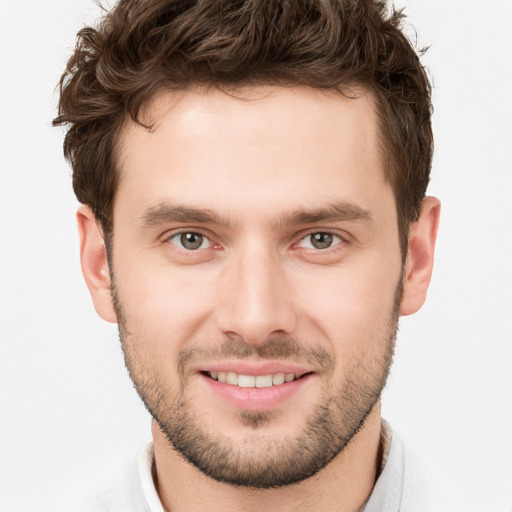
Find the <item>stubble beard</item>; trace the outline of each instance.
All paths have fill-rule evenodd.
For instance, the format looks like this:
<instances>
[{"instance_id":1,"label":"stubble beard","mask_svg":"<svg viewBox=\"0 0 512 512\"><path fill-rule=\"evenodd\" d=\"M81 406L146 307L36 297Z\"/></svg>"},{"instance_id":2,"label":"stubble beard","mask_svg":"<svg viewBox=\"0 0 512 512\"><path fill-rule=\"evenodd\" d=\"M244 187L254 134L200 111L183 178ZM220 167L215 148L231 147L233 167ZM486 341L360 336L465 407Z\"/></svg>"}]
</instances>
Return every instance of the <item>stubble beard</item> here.
<instances>
[{"instance_id":1,"label":"stubble beard","mask_svg":"<svg viewBox=\"0 0 512 512\"><path fill-rule=\"evenodd\" d=\"M361 429L370 413L378 401L385 386L393 358L403 286L401 279L396 289L393 309L380 342L381 351L378 355L362 353L352 361L342 382L335 393L325 393L323 401L314 407L301 433L294 438L270 439L264 435L258 435L258 429L272 421L272 412L240 411L240 422L251 430L254 435L248 435L242 445L237 445L226 435L206 431L200 411L194 411L192 401L187 395L187 381L182 367L191 359L191 353L181 352L178 371L180 378L180 389L168 389L152 370L149 357L141 357L140 351L141 341L133 338L113 282L112 295L118 319L119 333L128 372L141 399L174 450L203 473L215 480L235 486L259 489L278 488L302 481L316 474L338 456ZM241 357L271 353L275 359L285 358L303 348L294 339L271 339L267 345L256 348L227 340L223 345L226 355ZM306 358L315 359L326 368L335 366L333 355L318 347L307 352Z\"/></svg>"}]
</instances>

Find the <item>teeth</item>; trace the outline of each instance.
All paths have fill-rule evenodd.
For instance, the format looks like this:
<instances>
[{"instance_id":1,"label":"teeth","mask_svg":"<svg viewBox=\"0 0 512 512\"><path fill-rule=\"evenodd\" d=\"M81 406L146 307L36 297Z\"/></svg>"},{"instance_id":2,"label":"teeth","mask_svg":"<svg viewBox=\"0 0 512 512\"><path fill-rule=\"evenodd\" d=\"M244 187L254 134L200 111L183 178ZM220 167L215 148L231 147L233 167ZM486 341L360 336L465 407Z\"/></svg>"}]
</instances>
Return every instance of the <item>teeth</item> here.
<instances>
[{"instance_id":1,"label":"teeth","mask_svg":"<svg viewBox=\"0 0 512 512\"><path fill-rule=\"evenodd\" d=\"M255 380L256 387L259 388L271 387L273 384L273 380L272 375L265 375L263 376L257 376Z\"/></svg>"},{"instance_id":2,"label":"teeth","mask_svg":"<svg viewBox=\"0 0 512 512\"><path fill-rule=\"evenodd\" d=\"M236 373L232 372L227 372L227 374L226 383L229 384L233 385L237 385L238 381L238 376Z\"/></svg>"},{"instance_id":3,"label":"teeth","mask_svg":"<svg viewBox=\"0 0 512 512\"><path fill-rule=\"evenodd\" d=\"M275 374L272 378L272 384L275 385L279 385L284 383L285 381L285 374L283 373L277 373L279 374Z\"/></svg>"},{"instance_id":4,"label":"teeth","mask_svg":"<svg viewBox=\"0 0 512 512\"><path fill-rule=\"evenodd\" d=\"M255 387L256 379L257 378L253 376L243 375L238 375L238 381L237 383L239 387L249 388L250 387Z\"/></svg>"},{"instance_id":5,"label":"teeth","mask_svg":"<svg viewBox=\"0 0 512 512\"><path fill-rule=\"evenodd\" d=\"M264 388L283 384L286 382L290 382L301 376L290 373L287 374L281 373L255 376L238 374L234 372L212 371L208 373L211 378L220 382L245 388Z\"/></svg>"}]
</instances>

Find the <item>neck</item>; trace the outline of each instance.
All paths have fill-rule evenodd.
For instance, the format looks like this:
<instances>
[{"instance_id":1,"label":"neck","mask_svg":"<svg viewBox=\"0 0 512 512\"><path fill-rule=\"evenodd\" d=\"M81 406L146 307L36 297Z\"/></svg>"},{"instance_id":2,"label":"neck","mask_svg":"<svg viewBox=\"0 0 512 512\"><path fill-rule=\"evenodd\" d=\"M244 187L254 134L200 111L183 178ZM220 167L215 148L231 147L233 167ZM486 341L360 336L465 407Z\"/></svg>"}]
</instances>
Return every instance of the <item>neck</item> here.
<instances>
[{"instance_id":1,"label":"neck","mask_svg":"<svg viewBox=\"0 0 512 512\"><path fill-rule=\"evenodd\" d=\"M154 421L152 427L158 492L165 510L174 512L221 511L232 509L242 512L248 512L264 510L269 512L320 510L324 512L344 510L357 512L363 505L371 492L375 482L378 463L380 428L380 404L377 403L367 418L363 426L342 451L324 468L312 477L296 484L275 489L255 489L236 487L216 481L206 476L186 461L172 448Z\"/></svg>"}]
</instances>

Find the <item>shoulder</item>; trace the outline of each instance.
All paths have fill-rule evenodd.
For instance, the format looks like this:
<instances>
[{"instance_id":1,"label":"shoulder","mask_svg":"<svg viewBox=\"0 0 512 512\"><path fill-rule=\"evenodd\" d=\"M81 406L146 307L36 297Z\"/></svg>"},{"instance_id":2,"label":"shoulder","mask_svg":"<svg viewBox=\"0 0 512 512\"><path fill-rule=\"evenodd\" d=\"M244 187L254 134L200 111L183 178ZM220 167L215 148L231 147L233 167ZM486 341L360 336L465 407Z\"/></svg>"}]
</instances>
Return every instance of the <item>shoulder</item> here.
<instances>
[{"instance_id":1,"label":"shoulder","mask_svg":"<svg viewBox=\"0 0 512 512\"><path fill-rule=\"evenodd\" d=\"M404 469L403 478L402 503L401 512L480 512L479 508L469 500L467 489L464 489L456 475L449 474L443 469L442 464L437 464L421 450L420 446L399 432L395 432L396 441L403 458Z\"/></svg>"},{"instance_id":2,"label":"shoulder","mask_svg":"<svg viewBox=\"0 0 512 512\"><path fill-rule=\"evenodd\" d=\"M447 475L421 452L414 444L395 430L393 430L387 460L383 470L376 483L364 512L467 512L476 511L474 505L468 502L466 496L453 476Z\"/></svg>"},{"instance_id":3,"label":"shoulder","mask_svg":"<svg viewBox=\"0 0 512 512\"><path fill-rule=\"evenodd\" d=\"M99 471L90 481L76 481L71 484L63 485L52 495L38 501L33 507L31 503L16 509L20 512L36 510L42 512L151 512L143 490L139 468L139 460L141 455L135 454L123 462L106 470Z\"/></svg>"},{"instance_id":4,"label":"shoulder","mask_svg":"<svg viewBox=\"0 0 512 512\"><path fill-rule=\"evenodd\" d=\"M79 511L98 512L129 512L133 511L142 512L150 512L143 491L137 463L137 457L133 457L132 459L103 475L101 479L95 480L82 495L77 497L73 510Z\"/></svg>"}]
</instances>

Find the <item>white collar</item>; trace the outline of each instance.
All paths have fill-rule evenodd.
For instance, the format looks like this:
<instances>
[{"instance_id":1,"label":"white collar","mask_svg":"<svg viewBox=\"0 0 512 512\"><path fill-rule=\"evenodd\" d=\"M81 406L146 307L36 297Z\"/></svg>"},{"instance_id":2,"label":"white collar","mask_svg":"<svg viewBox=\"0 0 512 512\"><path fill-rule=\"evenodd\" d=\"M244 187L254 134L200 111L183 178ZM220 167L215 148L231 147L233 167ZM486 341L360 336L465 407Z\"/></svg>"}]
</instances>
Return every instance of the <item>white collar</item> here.
<instances>
[{"instance_id":1,"label":"white collar","mask_svg":"<svg viewBox=\"0 0 512 512\"><path fill-rule=\"evenodd\" d=\"M139 474L144 495L145 498L151 512L164 512L163 506L159 498L155 485L153 476L154 468L154 451L153 444L151 441L140 453L138 459L138 464Z\"/></svg>"}]
</instances>

